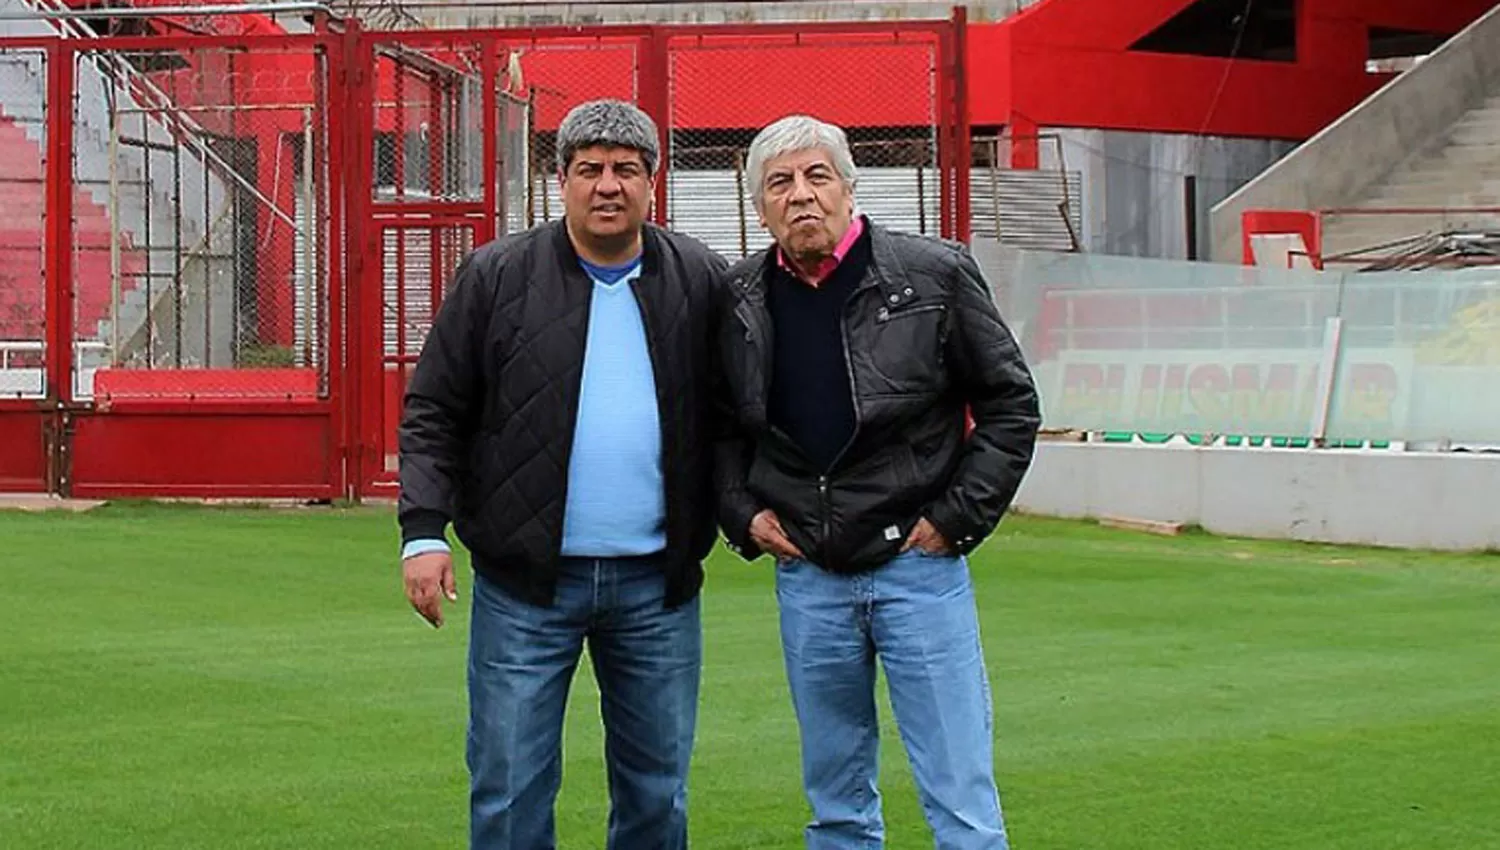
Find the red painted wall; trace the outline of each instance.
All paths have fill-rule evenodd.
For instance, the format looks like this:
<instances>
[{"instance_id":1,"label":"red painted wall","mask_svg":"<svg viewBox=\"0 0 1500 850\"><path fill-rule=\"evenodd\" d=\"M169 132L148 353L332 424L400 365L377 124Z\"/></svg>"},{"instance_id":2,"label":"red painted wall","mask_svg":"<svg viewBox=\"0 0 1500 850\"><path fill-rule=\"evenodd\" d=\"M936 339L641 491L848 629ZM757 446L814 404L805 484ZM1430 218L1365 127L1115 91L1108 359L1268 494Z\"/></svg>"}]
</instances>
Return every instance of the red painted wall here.
<instances>
[{"instance_id":1,"label":"red painted wall","mask_svg":"<svg viewBox=\"0 0 1500 850\"><path fill-rule=\"evenodd\" d=\"M1453 33L1490 8L1492 0L1301 0L1297 62L1243 61L1131 51L1129 47L1189 5L1193 0L1046 0L1002 23L970 25L968 33L970 120L976 127L1007 127L1016 138L1011 164L1033 168L1038 161L1037 128L1074 127L1302 140L1316 133L1387 80L1364 72L1368 28L1373 26ZM931 71L932 47L922 41L897 43L885 33L856 36L761 37L743 35L671 39L671 124L679 128L755 128L794 107L847 125L908 126L933 123L931 88L911 84ZM635 40L584 39L523 45L524 83L536 94L538 129L553 129L570 106L593 97L640 95ZM257 54L237 58L235 70L254 84L227 90L224 54L191 56L194 67L178 76L186 103L311 103L312 64L307 54ZM260 302L263 339L290 341L290 230L268 219L262 222L262 272L275 286ZM289 154L285 134L301 131L300 110L250 111L254 126L235 128L260 140L262 184L290 208ZM275 32L277 26L262 15L214 19L220 31ZM381 95L395 96L388 72L377 82ZM391 130L395 111L382 113L378 128Z\"/></svg>"},{"instance_id":2,"label":"red painted wall","mask_svg":"<svg viewBox=\"0 0 1500 850\"><path fill-rule=\"evenodd\" d=\"M1049 44L1054 46L1098 50L1124 50L1139 37L1155 29L1174 15L1191 4L1191 0L1130 0L1126 3L1115 0L1045 0L1026 9L999 25L1013 30L1020 42Z\"/></svg>"},{"instance_id":3,"label":"red painted wall","mask_svg":"<svg viewBox=\"0 0 1500 850\"><path fill-rule=\"evenodd\" d=\"M761 127L794 109L843 125L918 126L936 124L934 91L915 82L930 78L937 58L935 41L895 43L887 36L858 43L846 35L834 39L800 38L794 47L791 38L757 39L752 47L744 46L745 38L698 47L672 44L672 124L679 127Z\"/></svg>"},{"instance_id":4,"label":"red painted wall","mask_svg":"<svg viewBox=\"0 0 1500 850\"><path fill-rule=\"evenodd\" d=\"M1386 27L1452 35L1492 7L1492 0L1300 0L1297 62L1249 61L1132 51L1129 47L1191 4L1192 0L1045 0L1004 22L969 27L971 122L977 126L1009 127L1018 138L1011 156L1020 168L1036 159L1035 143L1023 139L1035 127L1073 127L1301 140L1310 137L1387 82L1390 76L1365 72L1370 27Z\"/></svg>"},{"instance_id":5,"label":"red painted wall","mask_svg":"<svg viewBox=\"0 0 1500 850\"><path fill-rule=\"evenodd\" d=\"M937 57L934 38L906 32L898 40L884 33L878 35L677 37L669 39L671 124L680 128L759 127L787 114L788 105L831 121L853 125L908 126L934 123L932 90L909 84L928 76ZM600 97L634 98L640 91L635 43L589 40L574 44L553 41L542 45L519 45L525 85L536 93L538 129L554 130L568 110L582 101Z\"/></svg>"}]
</instances>

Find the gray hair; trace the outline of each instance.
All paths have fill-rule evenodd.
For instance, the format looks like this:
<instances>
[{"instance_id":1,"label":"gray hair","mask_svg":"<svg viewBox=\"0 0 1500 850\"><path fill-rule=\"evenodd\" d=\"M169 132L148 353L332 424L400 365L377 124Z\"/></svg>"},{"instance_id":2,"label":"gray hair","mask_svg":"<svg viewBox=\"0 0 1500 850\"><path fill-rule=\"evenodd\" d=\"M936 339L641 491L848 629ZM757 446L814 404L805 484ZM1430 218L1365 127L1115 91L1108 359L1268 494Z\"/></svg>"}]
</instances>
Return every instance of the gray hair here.
<instances>
[{"instance_id":1,"label":"gray hair","mask_svg":"<svg viewBox=\"0 0 1500 850\"><path fill-rule=\"evenodd\" d=\"M839 127L806 115L791 115L780 119L762 129L753 140L748 150L746 167L748 184L751 188L753 201L757 210L762 209L765 165L771 160L786 154L820 147L827 152L838 174L852 190L857 180L857 172L845 132Z\"/></svg>"},{"instance_id":2,"label":"gray hair","mask_svg":"<svg viewBox=\"0 0 1500 850\"><path fill-rule=\"evenodd\" d=\"M558 171L565 174L575 153L580 149L601 145L633 149L640 153L648 174L655 174L660 154L660 145L657 125L646 113L632 103L613 99L601 99L580 104L567 113L558 128L556 144L556 159Z\"/></svg>"}]
</instances>

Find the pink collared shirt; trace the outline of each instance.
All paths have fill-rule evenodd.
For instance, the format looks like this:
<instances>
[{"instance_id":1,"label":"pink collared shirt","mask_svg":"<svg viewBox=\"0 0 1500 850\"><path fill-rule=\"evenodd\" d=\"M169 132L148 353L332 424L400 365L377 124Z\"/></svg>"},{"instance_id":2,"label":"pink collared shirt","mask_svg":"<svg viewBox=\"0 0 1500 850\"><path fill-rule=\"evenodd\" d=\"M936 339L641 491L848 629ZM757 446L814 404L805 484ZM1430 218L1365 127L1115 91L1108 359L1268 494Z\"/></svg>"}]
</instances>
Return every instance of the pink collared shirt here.
<instances>
[{"instance_id":1,"label":"pink collared shirt","mask_svg":"<svg viewBox=\"0 0 1500 850\"><path fill-rule=\"evenodd\" d=\"M777 247L777 264L805 283L816 288L831 275L864 231L864 221L862 216L855 214L848 229L835 248L832 255L821 262L811 278L806 277L792 264L788 261L783 251Z\"/></svg>"}]
</instances>

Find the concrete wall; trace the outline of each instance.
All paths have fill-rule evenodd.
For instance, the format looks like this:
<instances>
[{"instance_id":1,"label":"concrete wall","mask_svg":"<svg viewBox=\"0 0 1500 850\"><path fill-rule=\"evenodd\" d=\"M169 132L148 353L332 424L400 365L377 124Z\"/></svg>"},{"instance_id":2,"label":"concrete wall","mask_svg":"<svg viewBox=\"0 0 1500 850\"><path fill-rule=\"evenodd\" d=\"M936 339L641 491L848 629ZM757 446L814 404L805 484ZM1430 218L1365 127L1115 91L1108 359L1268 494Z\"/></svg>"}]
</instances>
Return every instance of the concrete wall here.
<instances>
[{"instance_id":1,"label":"concrete wall","mask_svg":"<svg viewBox=\"0 0 1500 850\"><path fill-rule=\"evenodd\" d=\"M1240 213L1249 209L1315 210L1349 205L1359 200L1366 190L1412 156L1419 155L1442 137L1451 125L1485 98L1485 92L1500 79L1500 9L1499 5L1409 72L1403 74L1212 210L1213 253L1216 257L1237 256L1241 237Z\"/></svg>"},{"instance_id":2,"label":"concrete wall","mask_svg":"<svg viewBox=\"0 0 1500 850\"><path fill-rule=\"evenodd\" d=\"M1210 259L1209 211L1217 203L1293 150L1294 144L1286 141L1084 129L1048 129L1041 143L1042 169L1078 172L1082 183L1083 227L1081 248L1087 252L1185 260L1188 255L1185 190L1187 176L1196 176L1198 258ZM1238 261L1238 254L1213 258L1232 262Z\"/></svg>"},{"instance_id":3,"label":"concrete wall","mask_svg":"<svg viewBox=\"0 0 1500 850\"><path fill-rule=\"evenodd\" d=\"M1494 494L1500 493L1500 455L1221 448L1048 442L1040 444L1035 462L1017 498L1017 508L1035 514L1074 518L1096 518L1107 515L1192 523L1218 534L1334 543L1456 550L1500 549L1500 512L1495 509Z\"/></svg>"}]
</instances>

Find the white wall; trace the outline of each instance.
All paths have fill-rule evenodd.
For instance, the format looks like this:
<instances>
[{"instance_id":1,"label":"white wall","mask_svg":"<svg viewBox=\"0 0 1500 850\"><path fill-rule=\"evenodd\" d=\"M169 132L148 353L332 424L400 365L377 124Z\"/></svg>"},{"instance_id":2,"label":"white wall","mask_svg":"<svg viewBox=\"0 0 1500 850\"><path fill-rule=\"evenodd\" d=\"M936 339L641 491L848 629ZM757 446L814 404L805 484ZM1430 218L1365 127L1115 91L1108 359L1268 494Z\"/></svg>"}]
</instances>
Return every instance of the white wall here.
<instances>
[{"instance_id":1,"label":"white wall","mask_svg":"<svg viewBox=\"0 0 1500 850\"><path fill-rule=\"evenodd\" d=\"M1335 543L1455 550L1500 549L1500 456L1379 451L1222 448L1043 442L1018 497L1016 508L1035 514L1074 518L1096 518L1109 515L1196 524L1215 534Z\"/></svg>"}]
</instances>

